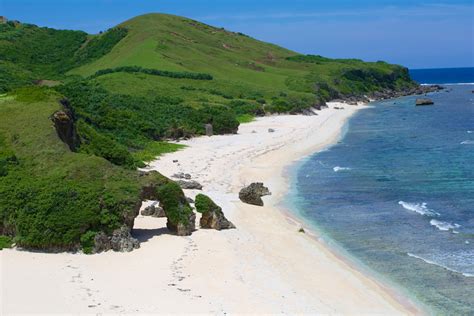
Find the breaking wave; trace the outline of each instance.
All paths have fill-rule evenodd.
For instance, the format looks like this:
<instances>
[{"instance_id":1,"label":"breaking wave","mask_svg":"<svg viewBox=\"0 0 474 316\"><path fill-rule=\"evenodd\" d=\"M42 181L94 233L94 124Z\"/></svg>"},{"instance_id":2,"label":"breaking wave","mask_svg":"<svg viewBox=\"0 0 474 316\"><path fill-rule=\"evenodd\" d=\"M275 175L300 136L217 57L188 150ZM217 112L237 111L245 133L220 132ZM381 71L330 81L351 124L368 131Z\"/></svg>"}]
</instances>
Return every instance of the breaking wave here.
<instances>
[{"instance_id":1,"label":"breaking wave","mask_svg":"<svg viewBox=\"0 0 474 316\"><path fill-rule=\"evenodd\" d=\"M421 203L410 203L402 201L399 201L398 204L402 206L404 208L422 215L429 216L439 216L440 214L431 209L427 208L427 203L424 202L420 204Z\"/></svg>"}]
</instances>

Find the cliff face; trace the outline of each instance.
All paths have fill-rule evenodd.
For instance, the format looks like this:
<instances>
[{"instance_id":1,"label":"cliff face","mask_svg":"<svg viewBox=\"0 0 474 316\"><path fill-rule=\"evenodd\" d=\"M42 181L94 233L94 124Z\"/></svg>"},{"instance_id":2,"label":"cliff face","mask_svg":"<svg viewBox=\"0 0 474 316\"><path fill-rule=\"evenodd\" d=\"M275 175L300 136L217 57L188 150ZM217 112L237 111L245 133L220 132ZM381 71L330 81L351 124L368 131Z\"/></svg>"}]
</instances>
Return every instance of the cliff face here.
<instances>
[{"instance_id":1,"label":"cliff face","mask_svg":"<svg viewBox=\"0 0 474 316\"><path fill-rule=\"evenodd\" d=\"M78 135L75 123L76 123L76 119L73 111L68 100L63 98L60 102L63 106L63 110L59 110L53 113L51 118L54 124L58 137L65 143L66 143L71 151L77 151L80 145L80 140Z\"/></svg>"}]
</instances>

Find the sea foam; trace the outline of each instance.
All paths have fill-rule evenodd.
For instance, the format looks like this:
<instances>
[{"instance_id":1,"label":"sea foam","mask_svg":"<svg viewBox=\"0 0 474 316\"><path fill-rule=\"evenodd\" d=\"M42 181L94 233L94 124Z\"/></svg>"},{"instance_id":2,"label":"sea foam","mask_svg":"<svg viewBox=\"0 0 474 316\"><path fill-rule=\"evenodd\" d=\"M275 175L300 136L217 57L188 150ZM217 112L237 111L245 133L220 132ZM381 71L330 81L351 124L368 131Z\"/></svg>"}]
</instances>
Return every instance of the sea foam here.
<instances>
[{"instance_id":1,"label":"sea foam","mask_svg":"<svg viewBox=\"0 0 474 316\"><path fill-rule=\"evenodd\" d=\"M454 223L454 224L447 222L441 221L434 219L433 218L430 222L431 225L436 227L437 228L442 231L448 231L452 230L453 233L459 233L453 229L458 228L461 226L458 224Z\"/></svg>"},{"instance_id":2,"label":"sea foam","mask_svg":"<svg viewBox=\"0 0 474 316\"><path fill-rule=\"evenodd\" d=\"M426 263L440 267L445 269L449 271L461 274L466 277L474 277L474 275L473 273L463 272L449 267L444 264L431 260L421 257L421 256L410 253L407 253L408 256L424 261ZM461 257L456 259L466 260L470 260L470 258L463 258Z\"/></svg>"},{"instance_id":3,"label":"sea foam","mask_svg":"<svg viewBox=\"0 0 474 316\"><path fill-rule=\"evenodd\" d=\"M398 204L402 206L404 208L422 215L431 216L439 216L440 214L431 209L427 208L427 203L424 202L420 204L421 203L410 203L402 201L399 201Z\"/></svg>"},{"instance_id":4,"label":"sea foam","mask_svg":"<svg viewBox=\"0 0 474 316\"><path fill-rule=\"evenodd\" d=\"M474 144L474 140L466 140L464 141L463 141L459 144L464 144L464 145L468 144L469 145Z\"/></svg>"},{"instance_id":5,"label":"sea foam","mask_svg":"<svg viewBox=\"0 0 474 316\"><path fill-rule=\"evenodd\" d=\"M333 168L334 172L344 171L347 170L352 170L350 169L352 168L344 167L337 166Z\"/></svg>"}]
</instances>

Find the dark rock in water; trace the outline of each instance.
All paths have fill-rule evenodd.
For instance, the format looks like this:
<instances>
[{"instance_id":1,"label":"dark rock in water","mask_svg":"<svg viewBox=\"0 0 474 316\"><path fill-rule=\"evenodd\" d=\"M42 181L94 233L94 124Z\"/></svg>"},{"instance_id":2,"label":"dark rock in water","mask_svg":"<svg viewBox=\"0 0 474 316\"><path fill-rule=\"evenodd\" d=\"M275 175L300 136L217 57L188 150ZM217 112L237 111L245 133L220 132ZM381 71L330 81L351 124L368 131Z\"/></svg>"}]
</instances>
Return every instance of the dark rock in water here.
<instances>
[{"instance_id":1,"label":"dark rock in water","mask_svg":"<svg viewBox=\"0 0 474 316\"><path fill-rule=\"evenodd\" d=\"M166 225L169 230L176 233L176 235L181 236L188 236L192 234L192 233L195 229L195 224L196 216L194 212L192 212L187 219L187 223L180 222L176 225L171 222L168 220Z\"/></svg>"},{"instance_id":2,"label":"dark rock in water","mask_svg":"<svg viewBox=\"0 0 474 316\"><path fill-rule=\"evenodd\" d=\"M129 252L140 247L139 241L131 236L129 228L125 225L119 229L115 230L111 236L107 236L105 233L101 232L96 235L94 239L94 253L98 253L104 251L112 250L122 252Z\"/></svg>"},{"instance_id":3,"label":"dark rock in water","mask_svg":"<svg viewBox=\"0 0 474 316\"><path fill-rule=\"evenodd\" d=\"M163 208L161 206L157 205L150 205L141 211L141 215L145 216L160 217L166 217L166 215Z\"/></svg>"},{"instance_id":4,"label":"dark rock in water","mask_svg":"<svg viewBox=\"0 0 474 316\"><path fill-rule=\"evenodd\" d=\"M189 189L202 190L202 186L199 182L192 180L190 181L180 180L175 181L179 184L182 189Z\"/></svg>"},{"instance_id":5,"label":"dark rock in water","mask_svg":"<svg viewBox=\"0 0 474 316\"><path fill-rule=\"evenodd\" d=\"M196 197L196 210L202 214L200 221L201 228L214 229L218 230L235 228L232 222L228 221L225 217L222 211L222 208L217 205L207 196L203 194L198 194Z\"/></svg>"},{"instance_id":6,"label":"dark rock in water","mask_svg":"<svg viewBox=\"0 0 474 316\"><path fill-rule=\"evenodd\" d=\"M429 105L433 105L435 103L430 99L424 98L422 99L417 99L416 101L416 105L419 106Z\"/></svg>"},{"instance_id":7,"label":"dark rock in water","mask_svg":"<svg viewBox=\"0 0 474 316\"><path fill-rule=\"evenodd\" d=\"M213 134L213 128L212 124L205 124L205 132L207 136L212 136Z\"/></svg>"},{"instance_id":8,"label":"dark rock in water","mask_svg":"<svg viewBox=\"0 0 474 316\"><path fill-rule=\"evenodd\" d=\"M172 177L175 178L180 179L184 179L188 180L191 179L191 175L186 173L180 172L179 173L173 174Z\"/></svg>"},{"instance_id":9,"label":"dark rock in water","mask_svg":"<svg viewBox=\"0 0 474 316\"><path fill-rule=\"evenodd\" d=\"M71 151L76 151L80 144L80 140L77 134L75 123L75 116L73 111L67 99L64 99L59 102L63 105L64 110L61 110L54 112L51 118L54 124L58 137L65 143L66 143Z\"/></svg>"},{"instance_id":10,"label":"dark rock in water","mask_svg":"<svg viewBox=\"0 0 474 316\"><path fill-rule=\"evenodd\" d=\"M263 201L261 198L262 196L271 195L271 193L268 188L263 185L263 183L257 182L258 183L253 183L248 186L243 188L239 193L239 199L243 202L249 204L260 206L264 205Z\"/></svg>"}]
</instances>

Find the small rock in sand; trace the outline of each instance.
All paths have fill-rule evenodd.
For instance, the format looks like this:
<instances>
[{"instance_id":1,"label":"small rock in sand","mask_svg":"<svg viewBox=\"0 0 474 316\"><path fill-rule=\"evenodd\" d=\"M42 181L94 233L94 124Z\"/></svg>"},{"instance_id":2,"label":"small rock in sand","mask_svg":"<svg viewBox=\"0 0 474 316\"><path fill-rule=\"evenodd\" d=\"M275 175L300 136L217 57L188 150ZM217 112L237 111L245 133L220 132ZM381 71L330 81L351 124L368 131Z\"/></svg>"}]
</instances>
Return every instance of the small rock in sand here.
<instances>
[{"instance_id":1,"label":"small rock in sand","mask_svg":"<svg viewBox=\"0 0 474 316\"><path fill-rule=\"evenodd\" d=\"M179 184L182 189L189 189L202 190L202 186L199 182L192 180L190 181L180 180L175 181Z\"/></svg>"},{"instance_id":2,"label":"small rock in sand","mask_svg":"<svg viewBox=\"0 0 474 316\"><path fill-rule=\"evenodd\" d=\"M272 133L276 131L272 128L269 128L268 131L270 133Z\"/></svg>"}]
</instances>

